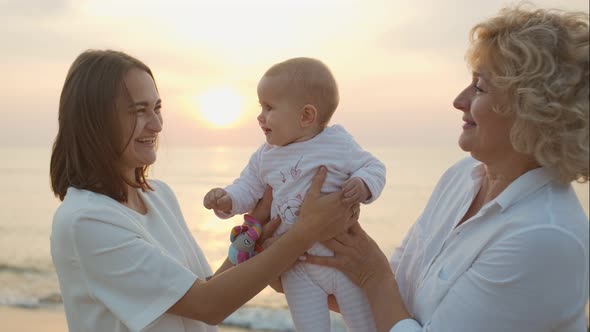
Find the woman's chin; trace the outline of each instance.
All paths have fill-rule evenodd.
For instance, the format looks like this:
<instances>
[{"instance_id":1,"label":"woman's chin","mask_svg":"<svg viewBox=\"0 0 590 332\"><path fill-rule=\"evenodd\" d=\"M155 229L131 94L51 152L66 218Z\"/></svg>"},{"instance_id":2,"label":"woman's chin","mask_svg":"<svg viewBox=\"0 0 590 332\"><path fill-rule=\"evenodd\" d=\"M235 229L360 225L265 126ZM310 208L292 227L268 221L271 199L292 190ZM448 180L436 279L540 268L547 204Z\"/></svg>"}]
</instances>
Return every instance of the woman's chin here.
<instances>
[{"instance_id":1,"label":"woman's chin","mask_svg":"<svg viewBox=\"0 0 590 332\"><path fill-rule=\"evenodd\" d=\"M461 149L466 152L470 152L471 149L468 140L467 140L462 137L460 137L458 141L458 145L460 148Z\"/></svg>"},{"instance_id":2,"label":"woman's chin","mask_svg":"<svg viewBox=\"0 0 590 332\"><path fill-rule=\"evenodd\" d=\"M148 167L154 164L156 160L155 156L154 158L144 158L137 163L134 168L139 168Z\"/></svg>"}]
</instances>

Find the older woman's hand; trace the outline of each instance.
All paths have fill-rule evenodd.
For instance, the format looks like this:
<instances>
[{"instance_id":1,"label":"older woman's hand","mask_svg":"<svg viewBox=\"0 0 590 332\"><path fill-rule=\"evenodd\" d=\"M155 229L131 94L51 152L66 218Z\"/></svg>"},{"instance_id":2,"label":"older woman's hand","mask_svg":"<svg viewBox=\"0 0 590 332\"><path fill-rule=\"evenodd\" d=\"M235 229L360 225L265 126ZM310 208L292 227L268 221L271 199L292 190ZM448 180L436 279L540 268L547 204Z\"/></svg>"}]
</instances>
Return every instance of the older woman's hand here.
<instances>
[{"instance_id":1,"label":"older woman's hand","mask_svg":"<svg viewBox=\"0 0 590 332\"><path fill-rule=\"evenodd\" d=\"M336 268L342 272L365 292L373 314L378 331L389 331L397 322L411 317L403 302L393 273L386 257L372 238L362 229L357 221L350 229L330 240L324 242L325 245L334 251L334 257L306 256L307 262ZM333 304L330 308L337 309Z\"/></svg>"},{"instance_id":2,"label":"older woman's hand","mask_svg":"<svg viewBox=\"0 0 590 332\"><path fill-rule=\"evenodd\" d=\"M370 281L376 278L381 278L382 275L391 273L389 262L384 254L373 239L363 230L358 222L355 222L348 230L327 241L322 243L335 252L333 256L306 256L305 260L309 263L327 266L335 268L343 272L354 283L362 288L366 287Z\"/></svg>"},{"instance_id":3,"label":"older woman's hand","mask_svg":"<svg viewBox=\"0 0 590 332\"><path fill-rule=\"evenodd\" d=\"M342 192L336 192L329 194L321 194L321 188L325 180L327 174L327 170L323 165L315 175L301 207L299 217L290 232L296 232L300 238L311 246L313 243L327 240L343 232L351 226L354 222L358 220L359 210L359 205L344 202L344 198Z\"/></svg>"}]
</instances>

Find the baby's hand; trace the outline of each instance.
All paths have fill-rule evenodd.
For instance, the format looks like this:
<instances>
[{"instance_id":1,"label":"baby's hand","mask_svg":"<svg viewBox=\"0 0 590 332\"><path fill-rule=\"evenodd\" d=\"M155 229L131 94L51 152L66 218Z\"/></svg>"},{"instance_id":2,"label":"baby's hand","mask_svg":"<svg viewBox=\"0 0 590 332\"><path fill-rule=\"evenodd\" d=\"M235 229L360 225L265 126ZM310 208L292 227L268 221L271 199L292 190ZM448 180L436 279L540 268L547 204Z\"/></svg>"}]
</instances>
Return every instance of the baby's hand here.
<instances>
[{"instance_id":1,"label":"baby's hand","mask_svg":"<svg viewBox=\"0 0 590 332\"><path fill-rule=\"evenodd\" d=\"M365 183L361 178L357 177L353 177L348 180L344 182L342 189L344 196L344 203L355 204L367 201L371 197L371 193Z\"/></svg>"},{"instance_id":2,"label":"baby's hand","mask_svg":"<svg viewBox=\"0 0 590 332\"><path fill-rule=\"evenodd\" d=\"M232 202L231 198L224 189L220 188L214 188L207 193L203 201L204 207L208 209L212 209L220 211L224 213L231 213L232 206Z\"/></svg>"}]
</instances>

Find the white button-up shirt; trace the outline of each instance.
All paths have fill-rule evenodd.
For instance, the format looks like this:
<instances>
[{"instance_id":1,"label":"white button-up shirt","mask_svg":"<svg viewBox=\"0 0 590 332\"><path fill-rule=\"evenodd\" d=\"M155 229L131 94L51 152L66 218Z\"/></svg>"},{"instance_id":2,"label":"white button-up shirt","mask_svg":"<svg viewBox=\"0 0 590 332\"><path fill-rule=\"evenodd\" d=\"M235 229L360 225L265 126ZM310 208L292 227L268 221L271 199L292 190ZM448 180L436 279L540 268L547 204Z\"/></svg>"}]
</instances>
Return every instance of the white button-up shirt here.
<instances>
[{"instance_id":1,"label":"white button-up shirt","mask_svg":"<svg viewBox=\"0 0 590 332\"><path fill-rule=\"evenodd\" d=\"M461 161L446 172L437 185L422 214L394 253L390 261L403 299L414 319L399 321L390 332L421 331L478 332L519 331L586 331L585 306L588 300L589 236L588 220L571 186L558 184L553 173L545 168L533 169L515 180L497 197L482 207L478 213L457 227L480 188L485 172L483 164L469 157Z\"/></svg>"}]
</instances>

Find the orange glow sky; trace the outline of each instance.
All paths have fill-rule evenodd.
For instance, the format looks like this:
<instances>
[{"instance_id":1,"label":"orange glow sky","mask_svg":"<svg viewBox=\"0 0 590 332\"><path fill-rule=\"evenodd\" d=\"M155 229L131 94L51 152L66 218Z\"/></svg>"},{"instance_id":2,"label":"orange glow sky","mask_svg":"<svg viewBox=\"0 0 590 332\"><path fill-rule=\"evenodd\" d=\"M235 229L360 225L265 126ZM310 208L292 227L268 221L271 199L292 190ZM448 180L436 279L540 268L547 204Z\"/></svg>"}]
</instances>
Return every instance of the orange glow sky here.
<instances>
[{"instance_id":1,"label":"orange glow sky","mask_svg":"<svg viewBox=\"0 0 590 332\"><path fill-rule=\"evenodd\" d=\"M80 52L89 48L109 48L128 52L147 63L153 69L164 103L165 121L162 145L258 145L264 139L256 123L257 105L256 84L263 72L272 64L296 56L317 57L330 66L340 86L341 102L332 122L344 124L363 146L405 146L429 144L454 144L461 129L461 114L452 108L452 99L471 79L463 58L470 28L479 21L494 14L508 2L496 0L432 0L410 1L393 0L351 1L208 1L98 0L94 1L38 0L26 1L0 0L0 39L2 47L0 54L0 97L4 105L0 109L0 146L50 146L57 129L57 107L61 88L69 65ZM242 107L235 122L225 128L217 128L206 121L200 111L200 98L211 91L230 91ZM538 6L588 11L588 0L546 0L533 2Z\"/></svg>"}]
</instances>

